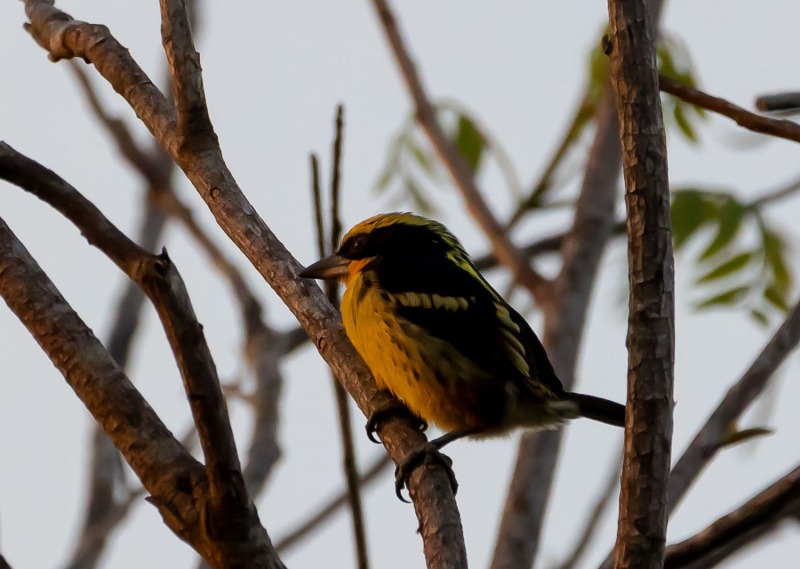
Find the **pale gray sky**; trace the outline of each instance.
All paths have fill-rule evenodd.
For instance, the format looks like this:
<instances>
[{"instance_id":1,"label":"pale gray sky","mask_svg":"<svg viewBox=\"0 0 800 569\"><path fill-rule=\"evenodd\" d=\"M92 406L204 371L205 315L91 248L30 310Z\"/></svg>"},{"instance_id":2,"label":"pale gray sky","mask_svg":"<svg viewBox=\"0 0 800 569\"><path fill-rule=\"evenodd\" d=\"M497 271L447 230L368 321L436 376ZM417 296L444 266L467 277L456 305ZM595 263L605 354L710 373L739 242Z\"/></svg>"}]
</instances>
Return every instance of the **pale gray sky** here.
<instances>
[{"instance_id":1,"label":"pale gray sky","mask_svg":"<svg viewBox=\"0 0 800 569\"><path fill-rule=\"evenodd\" d=\"M327 173L334 105L345 102L344 216L347 226L390 206L371 191L384 159L388 140L409 113L409 102L368 1L336 2L205 2L200 48L211 114L230 168L264 219L303 263L315 258L308 186L308 151L319 150ZM605 2L474 2L404 0L398 11L404 32L432 94L461 101L504 144L524 184L537 176L573 110L583 81L586 56L607 18ZM0 315L0 550L15 567L57 567L67 560L84 509L90 416L16 318L3 306ZM53 65L23 30L23 4L3 1L0 5L0 48L3 76L0 92L0 136L18 150L50 167L78 188L125 231L137 226L140 182L118 161L112 144L94 123L65 63ZM788 0L730 2L667 2L663 28L687 42L704 88L748 107L756 94L798 87L800 3ZM329 379L320 357L309 347L287 362L281 433L284 456L265 495L258 500L260 516L273 538L279 538L321 499L341 487L338 439ZM769 334L739 312L692 313L691 264L679 256L675 436L676 457L724 392L761 348ZM745 424L767 424L778 432L762 441L727 451L715 460L677 512L670 527L670 541L690 535L796 465L800 392L798 356L793 354L772 390L769 412L749 414ZM22 191L3 184L1 213L74 307L102 339L106 336L122 277L113 265L87 244L67 221ZM737 190L744 199L797 176L797 146L747 135L726 120L711 117L698 148L670 135L670 175L675 184L701 184ZM541 550L541 567L551 567L566 555L622 438L621 431L580 421L569 428ZM516 448L517 435L502 441L455 443L449 450L461 486L458 496L472 567L484 567L488 562ZM616 244L607 255L591 314L578 374L580 390L621 400L625 393L625 312L619 301L624 280L624 250ZM233 378L241 373L239 315L227 290L180 230L171 228L165 241L187 284L222 377ZM397 501L388 474L365 493L371 559L376 569L424 566L413 508ZM160 80L163 64L156 2L60 0L57 5L80 20L106 24L153 78ZM149 310L129 375L168 425L180 434L190 420L180 381L162 332ZM142 503L116 536L105 567L191 567L194 553L164 527L154 508ZM348 518L341 514L335 523L284 558L290 568L353 566ZM725 567L794 567L800 534L787 526ZM223 236L188 183L180 181L182 191L200 217L239 262L269 308L270 320L285 326L292 322L288 311ZM446 222L471 250L485 251L485 240L468 220L454 191L437 192ZM479 180L495 211L503 218L513 206L495 168ZM594 567L614 541L615 513L609 513L584 567ZM522 240L564 228L564 216L538 216L519 231ZM359 457L364 465L383 451L362 437L360 413L355 418ZM788 232L800 213L796 200L769 213ZM105 101L133 124L133 113L109 87L97 79ZM246 448L247 414L238 403L232 405L240 448Z\"/></svg>"}]
</instances>

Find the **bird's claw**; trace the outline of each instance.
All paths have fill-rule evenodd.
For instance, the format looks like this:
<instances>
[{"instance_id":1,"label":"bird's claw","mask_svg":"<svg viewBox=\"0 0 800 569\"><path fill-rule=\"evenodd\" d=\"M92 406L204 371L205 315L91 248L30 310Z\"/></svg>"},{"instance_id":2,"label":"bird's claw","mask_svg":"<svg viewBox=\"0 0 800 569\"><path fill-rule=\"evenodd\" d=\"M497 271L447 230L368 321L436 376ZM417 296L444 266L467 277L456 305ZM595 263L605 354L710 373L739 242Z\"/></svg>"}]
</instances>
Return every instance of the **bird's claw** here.
<instances>
[{"instance_id":1,"label":"bird's claw","mask_svg":"<svg viewBox=\"0 0 800 569\"><path fill-rule=\"evenodd\" d=\"M428 425L426 421L412 414L410 410L399 400L393 397L387 400L375 409L368 419L365 428L368 438L372 443L380 444L380 442L375 436L378 427L381 422L393 415L402 414L409 415L418 422L418 428L422 433L427 429Z\"/></svg>"},{"instance_id":2,"label":"bird's claw","mask_svg":"<svg viewBox=\"0 0 800 569\"><path fill-rule=\"evenodd\" d=\"M403 497L403 490L408 484L408 478L415 469L423 464L428 460L436 461L443 466L448 476L452 491L455 496L458 488L458 483L452 468L452 459L439 451L436 445L428 442L421 448L408 455L395 469L395 489L398 499L405 503L411 503Z\"/></svg>"}]
</instances>

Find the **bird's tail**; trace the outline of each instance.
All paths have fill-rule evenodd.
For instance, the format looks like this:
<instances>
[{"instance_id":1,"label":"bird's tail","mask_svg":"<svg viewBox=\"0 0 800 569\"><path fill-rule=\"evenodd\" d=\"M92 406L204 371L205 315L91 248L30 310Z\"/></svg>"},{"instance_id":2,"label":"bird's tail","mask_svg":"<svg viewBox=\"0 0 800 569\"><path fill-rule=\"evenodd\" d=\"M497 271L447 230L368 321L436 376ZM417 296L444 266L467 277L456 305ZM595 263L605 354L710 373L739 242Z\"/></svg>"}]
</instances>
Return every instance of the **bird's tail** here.
<instances>
[{"instance_id":1,"label":"bird's tail","mask_svg":"<svg viewBox=\"0 0 800 569\"><path fill-rule=\"evenodd\" d=\"M625 420L625 406L609 400L594 396L568 392L563 394L565 399L576 404L580 415L587 418L615 426L623 427Z\"/></svg>"}]
</instances>

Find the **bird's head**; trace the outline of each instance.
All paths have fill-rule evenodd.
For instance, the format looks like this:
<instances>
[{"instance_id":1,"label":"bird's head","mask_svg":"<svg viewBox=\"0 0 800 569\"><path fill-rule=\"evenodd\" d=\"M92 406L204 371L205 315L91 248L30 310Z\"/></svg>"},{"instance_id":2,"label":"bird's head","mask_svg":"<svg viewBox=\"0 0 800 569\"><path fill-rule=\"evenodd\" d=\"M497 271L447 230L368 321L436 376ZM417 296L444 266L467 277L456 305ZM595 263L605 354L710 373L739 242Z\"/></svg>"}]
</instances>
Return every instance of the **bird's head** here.
<instances>
[{"instance_id":1,"label":"bird's head","mask_svg":"<svg viewBox=\"0 0 800 569\"><path fill-rule=\"evenodd\" d=\"M337 279L346 282L354 275L375 263L391 263L399 259L428 258L441 257L443 260L453 256L466 257L464 249L455 237L441 223L410 213L390 213L377 215L359 223L348 231L336 253L309 266L299 273L301 277L323 279Z\"/></svg>"}]
</instances>

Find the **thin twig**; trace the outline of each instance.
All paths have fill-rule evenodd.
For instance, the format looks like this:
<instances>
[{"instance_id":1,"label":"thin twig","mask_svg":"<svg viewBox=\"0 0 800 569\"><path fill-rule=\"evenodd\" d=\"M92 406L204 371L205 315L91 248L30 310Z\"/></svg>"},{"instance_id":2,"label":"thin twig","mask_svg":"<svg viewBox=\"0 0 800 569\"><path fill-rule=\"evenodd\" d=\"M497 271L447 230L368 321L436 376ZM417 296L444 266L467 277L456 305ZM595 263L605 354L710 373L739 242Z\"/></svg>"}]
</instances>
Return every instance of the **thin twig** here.
<instances>
[{"instance_id":1,"label":"thin twig","mask_svg":"<svg viewBox=\"0 0 800 569\"><path fill-rule=\"evenodd\" d=\"M600 526L600 522L604 513L612 502L619 485L621 471L619 458L614 459L605 484L598 495L586 519L585 524L577 539L571 555L556 569L573 569L587 550L592 538Z\"/></svg>"},{"instance_id":2,"label":"thin twig","mask_svg":"<svg viewBox=\"0 0 800 569\"><path fill-rule=\"evenodd\" d=\"M777 525L784 518L797 516L800 512L800 466L733 511L722 517L697 534L679 543L667 547L664 568L668 569L712 567L764 534Z\"/></svg>"},{"instance_id":3,"label":"thin twig","mask_svg":"<svg viewBox=\"0 0 800 569\"><path fill-rule=\"evenodd\" d=\"M284 553L300 542L330 519L338 510L349 504L349 490L346 488L319 507L317 512L309 516L307 520L281 538L276 540L275 546L279 553ZM372 483L385 470L392 464L390 458L384 455L377 458L358 478L359 485L363 488Z\"/></svg>"},{"instance_id":4,"label":"thin twig","mask_svg":"<svg viewBox=\"0 0 800 569\"><path fill-rule=\"evenodd\" d=\"M432 144L464 199L469 211L491 243L493 252L503 265L509 268L517 282L528 290L539 302L543 302L547 296L549 281L532 269L528 260L511 242L506 231L492 213L476 184L473 173L467 163L444 133L437 119L436 112L426 92L409 52L404 43L398 25L387 0L371 0L378 15L404 80L414 102L417 120L428 136Z\"/></svg>"},{"instance_id":5,"label":"thin twig","mask_svg":"<svg viewBox=\"0 0 800 569\"><path fill-rule=\"evenodd\" d=\"M800 142L800 124L792 121L767 117L751 112L724 99L710 95L697 89L681 83L662 74L659 78L660 89L689 103L727 117L735 121L739 125L752 131L785 139Z\"/></svg>"},{"instance_id":6,"label":"thin twig","mask_svg":"<svg viewBox=\"0 0 800 569\"><path fill-rule=\"evenodd\" d=\"M358 473L354 439L349 404L349 398L343 386L332 377L343 452L343 467L346 481L351 512L356 555L359 569L368 569L369 565L366 531ZM343 135L343 107L340 103L337 107L335 126L335 134L332 152L332 168L330 192L331 197L330 210L330 235L327 249L334 252L341 237L342 227L340 215L340 190ZM339 306L339 290L337 281L325 281L326 295L334 306ZM320 254L324 255L325 251L321 249ZM318 179L314 185L320 185ZM321 225L318 230L323 231Z\"/></svg>"},{"instance_id":7,"label":"thin twig","mask_svg":"<svg viewBox=\"0 0 800 569\"><path fill-rule=\"evenodd\" d=\"M778 188L764 193L745 205L749 209L757 209L767 205L771 205L792 196L800 191L800 177L793 180Z\"/></svg>"},{"instance_id":8,"label":"thin twig","mask_svg":"<svg viewBox=\"0 0 800 569\"><path fill-rule=\"evenodd\" d=\"M536 240L522 247L524 254L530 258L534 258L541 255L547 254L558 253L562 248L564 240L568 234L567 231ZM475 267L482 272L493 269L498 267L497 259L491 254L485 254L474 258ZM611 231L611 237L620 237L626 235L626 225L624 221L618 221L613 223ZM584 185L594 178L584 175Z\"/></svg>"},{"instance_id":9,"label":"thin twig","mask_svg":"<svg viewBox=\"0 0 800 569\"><path fill-rule=\"evenodd\" d=\"M590 96L588 83L582 98L567 128L539 178L532 186L528 196L521 201L516 210L510 217L506 226L508 230L513 229L528 211L540 204L541 197L553 186L555 174L566 156L569 149L578 138L583 126L588 122L587 118L597 114L597 102Z\"/></svg>"},{"instance_id":10,"label":"thin twig","mask_svg":"<svg viewBox=\"0 0 800 569\"><path fill-rule=\"evenodd\" d=\"M784 92L759 96L755 101L755 105L758 110L765 112L794 111L800 108L800 92Z\"/></svg>"},{"instance_id":11,"label":"thin twig","mask_svg":"<svg viewBox=\"0 0 800 569\"><path fill-rule=\"evenodd\" d=\"M147 152L138 144L125 121L110 115L101 102L91 80L85 70L85 63L73 60L69 65L94 114L110 134L117 145L118 152L130 165L148 181L151 186L164 186L170 177L174 165L171 159L157 147L151 152Z\"/></svg>"},{"instance_id":12,"label":"thin twig","mask_svg":"<svg viewBox=\"0 0 800 569\"><path fill-rule=\"evenodd\" d=\"M319 164L318 155L311 153L310 160L311 188L312 192L314 223L315 221L318 256L323 257L327 255L328 248L328 244L325 237L325 226L322 211L323 211Z\"/></svg>"},{"instance_id":13,"label":"thin twig","mask_svg":"<svg viewBox=\"0 0 800 569\"><path fill-rule=\"evenodd\" d=\"M196 151L208 145L216 145L216 139L206 103L199 55L194 46L188 12L184 0L160 0L162 26L161 30L162 40L172 79L172 89L176 112L176 133L182 152L188 144Z\"/></svg>"}]
</instances>

